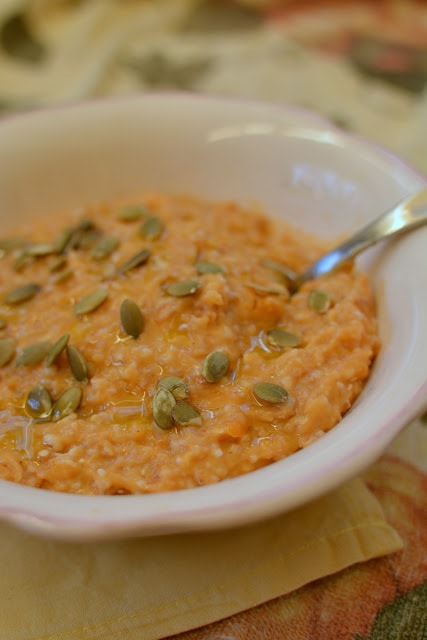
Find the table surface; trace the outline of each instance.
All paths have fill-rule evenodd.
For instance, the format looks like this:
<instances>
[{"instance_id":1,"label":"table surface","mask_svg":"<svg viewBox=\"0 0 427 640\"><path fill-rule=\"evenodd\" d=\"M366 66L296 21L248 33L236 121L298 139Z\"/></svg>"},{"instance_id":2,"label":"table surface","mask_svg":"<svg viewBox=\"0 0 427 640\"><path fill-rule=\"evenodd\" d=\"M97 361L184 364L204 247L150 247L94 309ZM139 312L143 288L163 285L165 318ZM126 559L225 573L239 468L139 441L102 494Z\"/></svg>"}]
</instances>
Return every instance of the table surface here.
<instances>
[{"instance_id":1,"label":"table surface","mask_svg":"<svg viewBox=\"0 0 427 640\"><path fill-rule=\"evenodd\" d=\"M341 127L353 131L390 148L427 175L427 4L413 2L275 3L275 8L266 8L267 2L174 1L149 13L145 38L132 38L130 11L137 3L122 3L120 16L111 2L69 3L60 0L40 3L37 11L24 3L10 0L0 7L0 109L5 113L19 109L61 103L90 96L116 95L162 88L174 88L209 93L246 96L300 105L322 114ZM364 563L306 586L293 593L211 625L179 635L180 640L277 640L282 638L328 640L427 640L427 423L421 419L406 428L380 460L365 473L366 482L381 503L389 521L403 537L404 549L396 554ZM265 6L262 11L254 8L256 4ZM67 83L60 81L66 70ZM110 12L118 26L109 21Z\"/></svg>"}]
</instances>

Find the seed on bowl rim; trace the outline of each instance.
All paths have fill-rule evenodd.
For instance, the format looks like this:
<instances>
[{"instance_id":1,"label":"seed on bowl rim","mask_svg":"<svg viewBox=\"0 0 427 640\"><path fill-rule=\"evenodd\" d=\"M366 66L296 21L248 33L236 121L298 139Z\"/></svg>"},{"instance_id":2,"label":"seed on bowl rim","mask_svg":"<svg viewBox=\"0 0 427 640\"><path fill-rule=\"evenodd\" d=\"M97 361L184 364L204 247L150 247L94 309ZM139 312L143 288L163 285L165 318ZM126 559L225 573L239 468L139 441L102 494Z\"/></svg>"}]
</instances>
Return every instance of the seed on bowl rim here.
<instances>
[{"instance_id":1,"label":"seed on bowl rim","mask_svg":"<svg viewBox=\"0 0 427 640\"><path fill-rule=\"evenodd\" d=\"M2 367L9 363L13 357L15 353L16 348L15 347L15 342L13 338L8 337L0 338L0 367Z\"/></svg>"},{"instance_id":2,"label":"seed on bowl rim","mask_svg":"<svg viewBox=\"0 0 427 640\"><path fill-rule=\"evenodd\" d=\"M53 365L67 345L70 337L70 333L65 333L55 342L47 355L46 360L46 365L49 366Z\"/></svg>"},{"instance_id":3,"label":"seed on bowl rim","mask_svg":"<svg viewBox=\"0 0 427 640\"><path fill-rule=\"evenodd\" d=\"M56 252L55 245L51 243L35 243L28 246L26 250L27 254L34 257L44 257L52 254Z\"/></svg>"},{"instance_id":4,"label":"seed on bowl rim","mask_svg":"<svg viewBox=\"0 0 427 640\"><path fill-rule=\"evenodd\" d=\"M35 365L39 363L44 360L52 348L52 343L47 341L40 341L28 345L21 350L17 357L15 362L15 366L30 366Z\"/></svg>"},{"instance_id":5,"label":"seed on bowl rim","mask_svg":"<svg viewBox=\"0 0 427 640\"><path fill-rule=\"evenodd\" d=\"M39 384L28 392L25 402L25 411L29 417L39 420L46 420L49 418L52 411L52 400L49 392L43 385Z\"/></svg>"},{"instance_id":6,"label":"seed on bowl rim","mask_svg":"<svg viewBox=\"0 0 427 640\"><path fill-rule=\"evenodd\" d=\"M278 349L282 349L295 347L300 345L301 341L299 337L285 330L277 328L269 330L265 332L266 340L267 344L272 347Z\"/></svg>"},{"instance_id":7,"label":"seed on bowl rim","mask_svg":"<svg viewBox=\"0 0 427 640\"><path fill-rule=\"evenodd\" d=\"M72 345L67 345L66 348L67 357L70 368L73 375L78 381L82 382L87 381L89 377L89 373L88 366L87 362L80 350L76 347Z\"/></svg>"},{"instance_id":8,"label":"seed on bowl rim","mask_svg":"<svg viewBox=\"0 0 427 640\"><path fill-rule=\"evenodd\" d=\"M126 273L146 263L150 255L150 251L148 248L144 248L129 258L118 270L122 273Z\"/></svg>"},{"instance_id":9,"label":"seed on bowl rim","mask_svg":"<svg viewBox=\"0 0 427 640\"><path fill-rule=\"evenodd\" d=\"M120 309L120 318L122 327L124 332L136 339L138 338L142 331L144 326L144 318L141 310L138 304L134 300L127 298L122 303Z\"/></svg>"},{"instance_id":10,"label":"seed on bowl rim","mask_svg":"<svg viewBox=\"0 0 427 640\"><path fill-rule=\"evenodd\" d=\"M325 313L329 309L331 302L330 297L328 293L319 289L315 289L310 292L308 298L308 303L311 308L316 311L320 313Z\"/></svg>"},{"instance_id":11,"label":"seed on bowl rim","mask_svg":"<svg viewBox=\"0 0 427 640\"><path fill-rule=\"evenodd\" d=\"M225 268L217 264L207 261L198 261L195 266L196 270L199 275L212 274L226 274L227 272Z\"/></svg>"},{"instance_id":12,"label":"seed on bowl rim","mask_svg":"<svg viewBox=\"0 0 427 640\"><path fill-rule=\"evenodd\" d=\"M84 296L77 301L74 305L74 312L78 315L82 315L93 312L95 310L105 301L108 296L108 291L105 289L98 289Z\"/></svg>"},{"instance_id":13,"label":"seed on bowl rim","mask_svg":"<svg viewBox=\"0 0 427 640\"><path fill-rule=\"evenodd\" d=\"M274 404L283 403L287 401L289 393L281 386L273 383L267 382L260 382L255 384L253 388L253 392L256 398L261 401Z\"/></svg>"},{"instance_id":14,"label":"seed on bowl rim","mask_svg":"<svg viewBox=\"0 0 427 640\"><path fill-rule=\"evenodd\" d=\"M82 397L82 391L80 387L76 386L72 386L64 391L54 403L52 409L51 415L53 420L57 421L71 414L76 412L80 405Z\"/></svg>"},{"instance_id":15,"label":"seed on bowl rim","mask_svg":"<svg viewBox=\"0 0 427 640\"><path fill-rule=\"evenodd\" d=\"M164 230L164 225L158 216L150 215L141 223L139 230L139 234L144 238L154 240L160 237Z\"/></svg>"},{"instance_id":16,"label":"seed on bowl rim","mask_svg":"<svg viewBox=\"0 0 427 640\"><path fill-rule=\"evenodd\" d=\"M227 374L230 364L229 357L222 351L213 351L205 359L202 366L202 374L206 381L210 383L214 383L218 382Z\"/></svg>"},{"instance_id":17,"label":"seed on bowl rim","mask_svg":"<svg viewBox=\"0 0 427 640\"><path fill-rule=\"evenodd\" d=\"M184 401L180 401L172 408L171 415L172 419L178 424L182 426L186 426L195 425L200 426L202 423L202 419L200 413L191 405Z\"/></svg>"},{"instance_id":18,"label":"seed on bowl rim","mask_svg":"<svg viewBox=\"0 0 427 640\"><path fill-rule=\"evenodd\" d=\"M195 280L184 280L180 281L176 281L169 284L166 288L166 293L171 296L176 297L183 297L187 296L192 295L197 292L200 287L200 282Z\"/></svg>"},{"instance_id":19,"label":"seed on bowl rim","mask_svg":"<svg viewBox=\"0 0 427 640\"><path fill-rule=\"evenodd\" d=\"M41 291L41 285L34 283L27 283L29 284L22 285L6 293L3 298L3 302L12 305L17 305L32 299L35 295Z\"/></svg>"},{"instance_id":20,"label":"seed on bowl rim","mask_svg":"<svg viewBox=\"0 0 427 640\"><path fill-rule=\"evenodd\" d=\"M177 376L167 376L159 381L158 385L165 388L172 393L176 400L183 400L188 397L189 393L188 388L184 380Z\"/></svg>"},{"instance_id":21,"label":"seed on bowl rim","mask_svg":"<svg viewBox=\"0 0 427 640\"><path fill-rule=\"evenodd\" d=\"M171 414L172 410L176 404L176 400L173 394L167 389L161 386L159 386L153 398L152 407L154 420L157 426L163 429L169 429L173 427L173 420Z\"/></svg>"}]
</instances>

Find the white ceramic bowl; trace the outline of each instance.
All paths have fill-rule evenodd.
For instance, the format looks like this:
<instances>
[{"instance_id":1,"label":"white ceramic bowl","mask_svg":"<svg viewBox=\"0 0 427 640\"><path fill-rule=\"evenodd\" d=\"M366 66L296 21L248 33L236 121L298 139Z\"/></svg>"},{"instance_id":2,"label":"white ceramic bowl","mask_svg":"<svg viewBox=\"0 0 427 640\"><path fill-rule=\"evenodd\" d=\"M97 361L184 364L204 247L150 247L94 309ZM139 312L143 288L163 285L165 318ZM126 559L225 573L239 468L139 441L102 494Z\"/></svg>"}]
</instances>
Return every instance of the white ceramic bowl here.
<instances>
[{"instance_id":1,"label":"white ceramic bowl","mask_svg":"<svg viewBox=\"0 0 427 640\"><path fill-rule=\"evenodd\" d=\"M0 121L0 219L3 234L20 218L117 197L147 189L191 193L214 199L232 199L244 204L257 201L269 212L329 239L354 230L424 184L425 180L394 156L373 145L340 132L316 116L290 108L243 101L174 94L161 94L88 103L13 116ZM189 490L151 495L90 497L55 493L0 481L0 518L37 533L76 540L110 538L218 528L251 522L293 508L333 488L371 463L405 424L424 408L427 398L427 227L371 250L360 258L361 267L369 270L376 290L383 347L364 392L340 424L316 443L282 461L246 475L214 485Z\"/></svg>"}]
</instances>

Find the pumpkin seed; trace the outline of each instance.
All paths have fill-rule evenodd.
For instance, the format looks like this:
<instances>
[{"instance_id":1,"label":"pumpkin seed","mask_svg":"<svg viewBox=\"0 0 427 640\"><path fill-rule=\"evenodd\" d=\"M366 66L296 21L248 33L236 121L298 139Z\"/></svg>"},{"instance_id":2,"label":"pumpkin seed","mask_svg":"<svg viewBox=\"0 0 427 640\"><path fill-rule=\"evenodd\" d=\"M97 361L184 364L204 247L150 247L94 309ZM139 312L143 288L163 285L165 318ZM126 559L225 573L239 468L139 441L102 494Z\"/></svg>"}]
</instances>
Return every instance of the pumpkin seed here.
<instances>
[{"instance_id":1,"label":"pumpkin seed","mask_svg":"<svg viewBox=\"0 0 427 640\"><path fill-rule=\"evenodd\" d=\"M15 341L11 338L7 337L0 339L0 367L5 366L11 360L15 353Z\"/></svg>"},{"instance_id":2,"label":"pumpkin seed","mask_svg":"<svg viewBox=\"0 0 427 640\"><path fill-rule=\"evenodd\" d=\"M28 394L25 401L25 412L32 418L40 420L44 420L48 419L52 411L52 399L47 389L42 385L36 385Z\"/></svg>"},{"instance_id":3,"label":"pumpkin seed","mask_svg":"<svg viewBox=\"0 0 427 640\"><path fill-rule=\"evenodd\" d=\"M86 295L79 300L75 303L74 308L75 313L79 315L83 315L91 312L95 310L105 301L108 296L108 291L104 289L100 289Z\"/></svg>"},{"instance_id":4,"label":"pumpkin seed","mask_svg":"<svg viewBox=\"0 0 427 640\"><path fill-rule=\"evenodd\" d=\"M34 257L30 255L24 250L17 255L14 260L12 264L13 269L18 272L22 270L27 266L34 262Z\"/></svg>"},{"instance_id":5,"label":"pumpkin seed","mask_svg":"<svg viewBox=\"0 0 427 640\"><path fill-rule=\"evenodd\" d=\"M136 339L140 334L144 326L144 318L140 308L137 303L130 299L125 299L122 303L120 309L120 317L123 330L129 335Z\"/></svg>"},{"instance_id":6,"label":"pumpkin seed","mask_svg":"<svg viewBox=\"0 0 427 640\"><path fill-rule=\"evenodd\" d=\"M200 413L192 406L184 401L180 401L172 408L171 415L172 419L177 423L182 426L189 425L202 425L202 419Z\"/></svg>"},{"instance_id":7,"label":"pumpkin seed","mask_svg":"<svg viewBox=\"0 0 427 640\"><path fill-rule=\"evenodd\" d=\"M311 308L316 311L320 313L324 313L329 309L330 305L330 297L328 293L322 290L315 289L309 292L308 303Z\"/></svg>"},{"instance_id":8,"label":"pumpkin seed","mask_svg":"<svg viewBox=\"0 0 427 640\"><path fill-rule=\"evenodd\" d=\"M118 213L118 219L123 222L132 222L140 219L148 214L147 208L143 205L136 205L134 206L127 206L120 209Z\"/></svg>"},{"instance_id":9,"label":"pumpkin seed","mask_svg":"<svg viewBox=\"0 0 427 640\"><path fill-rule=\"evenodd\" d=\"M173 425L173 420L171 414L172 410L176 404L175 396L170 391L165 388L160 386L157 390L153 398L152 408L154 421L161 429L170 429Z\"/></svg>"},{"instance_id":10,"label":"pumpkin seed","mask_svg":"<svg viewBox=\"0 0 427 640\"><path fill-rule=\"evenodd\" d=\"M18 249L22 249L27 246L28 242L25 238L16 236L17 237L0 238L0 251L6 254L10 252Z\"/></svg>"},{"instance_id":11,"label":"pumpkin seed","mask_svg":"<svg viewBox=\"0 0 427 640\"><path fill-rule=\"evenodd\" d=\"M196 263L196 270L199 275L212 274L226 274L226 269L221 266L214 263L209 262L205 261L200 261Z\"/></svg>"},{"instance_id":12,"label":"pumpkin seed","mask_svg":"<svg viewBox=\"0 0 427 640\"><path fill-rule=\"evenodd\" d=\"M227 354L221 351L214 351L205 358L202 368L202 375L208 382L213 383L217 382L223 378L228 371L230 363Z\"/></svg>"},{"instance_id":13,"label":"pumpkin seed","mask_svg":"<svg viewBox=\"0 0 427 640\"><path fill-rule=\"evenodd\" d=\"M262 265L267 268L278 274L287 281L293 281L297 278L297 274L293 270L286 266L280 263L270 259L265 259L261 261Z\"/></svg>"},{"instance_id":14,"label":"pumpkin seed","mask_svg":"<svg viewBox=\"0 0 427 640\"><path fill-rule=\"evenodd\" d=\"M53 245L56 253L60 254L64 252L69 244L71 240L74 230L73 228L66 228L60 232L56 239L54 240Z\"/></svg>"},{"instance_id":15,"label":"pumpkin seed","mask_svg":"<svg viewBox=\"0 0 427 640\"><path fill-rule=\"evenodd\" d=\"M52 283L55 284L59 284L65 281L71 277L74 273L73 269L70 267L57 272L52 278Z\"/></svg>"},{"instance_id":16,"label":"pumpkin seed","mask_svg":"<svg viewBox=\"0 0 427 640\"><path fill-rule=\"evenodd\" d=\"M148 259L150 255L149 249L145 248L134 255L121 266L119 270L122 273L126 273L131 270L144 264Z\"/></svg>"},{"instance_id":17,"label":"pumpkin seed","mask_svg":"<svg viewBox=\"0 0 427 640\"><path fill-rule=\"evenodd\" d=\"M80 405L82 397L82 392L80 388L81 387L73 386L64 391L55 402L52 408L52 420L57 421L77 411L77 410Z\"/></svg>"},{"instance_id":18,"label":"pumpkin seed","mask_svg":"<svg viewBox=\"0 0 427 640\"><path fill-rule=\"evenodd\" d=\"M30 366L35 365L41 362L48 354L52 348L52 343L45 341L41 341L39 342L33 343L23 348L20 352L15 362L15 366Z\"/></svg>"},{"instance_id":19,"label":"pumpkin seed","mask_svg":"<svg viewBox=\"0 0 427 640\"><path fill-rule=\"evenodd\" d=\"M72 242L72 246L74 249L85 250L93 249L94 246L99 242L102 237L101 231L93 227L88 229L80 229L73 234Z\"/></svg>"},{"instance_id":20,"label":"pumpkin seed","mask_svg":"<svg viewBox=\"0 0 427 640\"><path fill-rule=\"evenodd\" d=\"M72 373L77 380L81 382L85 381L89 378L88 366L87 362L83 355L77 347L71 345L67 345L66 348L67 357L70 367Z\"/></svg>"},{"instance_id":21,"label":"pumpkin seed","mask_svg":"<svg viewBox=\"0 0 427 640\"><path fill-rule=\"evenodd\" d=\"M40 285L34 283L30 283L18 287L10 291L4 296L3 301L4 302L11 305L20 304L33 298L41 289Z\"/></svg>"},{"instance_id":22,"label":"pumpkin seed","mask_svg":"<svg viewBox=\"0 0 427 640\"><path fill-rule=\"evenodd\" d=\"M246 282L245 284L256 291L261 293L277 295L282 295L286 292L285 291L275 288L262 285L257 283L251 282Z\"/></svg>"},{"instance_id":23,"label":"pumpkin seed","mask_svg":"<svg viewBox=\"0 0 427 640\"><path fill-rule=\"evenodd\" d=\"M253 393L257 399L265 402L277 404L286 402L289 394L284 388L276 384L267 382L261 382L255 384L253 388Z\"/></svg>"},{"instance_id":24,"label":"pumpkin seed","mask_svg":"<svg viewBox=\"0 0 427 640\"><path fill-rule=\"evenodd\" d=\"M92 249L91 254L93 258L98 260L107 258L116 250L119 244L118 239L113 236L104 236L96 242Z\"/></svg>"},{"instance_id":25,"label":"pumpkin seed","mask_svg":"<svg viewBox=\"0 0 427 640\"><path fill-rule=\"evenodd\" d=\"M67 264L67 260L66 256L62 255L60 255L53 258L49 265L49 270L52 274L53 273L57 272L64 268Z\"/></svg>"},{"instance_id":26,"label":"pumpkin seed","mask_svg":"<svg viewBox=\"0 0 427 640\"><path fill-rule=\"evenodd\" d=\"M159 238L165 228L161 220L156 216L150 215L143 221L140 227L139 232L142 237L149 239L155 239Z\"/></svg>"},{"instance_id":27,"label":"pumpkin seed","mask_svg":"<svg viewBox=\"0 0 427 640\"><path fill-rule=\"evenodd\" d=\"M284 349L285 348L290 348L298 346L301 342L299 337L285 330L279 329L271 329L266 332L266 340L268 344L274 348Z\"/></svg>"},{"instance_id":28,"label":"pumpkin seed","mask_svg":"<svg viewBox=\"0 0 427 640\"><path fill-rule=\"evenodd\" d=\"M67 345L70 337L70 333L66 333L59 338L53 345L46 357L46 365L49 366L53 365Z\"/></svg>"},{"instance_id":29,"label":"pumpkin seed","mask_svg":"<svg viewBox=\"0 0 427 640\"><path fill-rule=\"evenodd\" d=\"M167 286L166 291L169 295L176 297L182 297L194 294L198 290L200 286L199 282L195 280L185 280L183 281L177 281L172 283Z\"/></svg>"},{"instance_id":30,"label":"pumpkin seed","mask_svg":"<svg viewBox=\"0 0 427 640\"><path fill-rule=\"evenodd\" d=\"M182 378L175 376L169 376L164 378L159 381L159 386L163 387L172 393L176 400L182 400L188 397L188 388L185 382Z\"/></svg>"},{"instance_id":31,"label":"pumpkin seed","mask_svg":"<svg viewBox=\"0 0 427 640\"><path fill-rule=\"evenodd\" d=\"M43 243L36 243L30 246L25 250L29 256L38 257L43 257L55 253L55 247L53 244Z\"/></svg>"}]
</instances>

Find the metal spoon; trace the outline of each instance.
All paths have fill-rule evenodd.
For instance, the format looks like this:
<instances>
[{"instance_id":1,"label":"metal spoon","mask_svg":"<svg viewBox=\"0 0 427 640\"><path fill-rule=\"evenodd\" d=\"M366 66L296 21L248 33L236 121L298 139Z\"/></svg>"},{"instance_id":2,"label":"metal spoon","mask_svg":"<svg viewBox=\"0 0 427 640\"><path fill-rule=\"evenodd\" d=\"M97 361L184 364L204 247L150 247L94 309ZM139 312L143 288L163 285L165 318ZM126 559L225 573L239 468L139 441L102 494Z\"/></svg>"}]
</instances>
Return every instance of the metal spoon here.
<instances>
[{"instance_id":1,"label":"metal spoon","mask_svg":"<svg viewBox=\"0 0 427 640\"><path fill-rule=\"evenodd\" d=\"M334 270L350 259L353 258L365 249L390 236L419 227L427 223L427 187L401 202L392 209L380 216L357 232L344 242L332 250L322 256L301 274L289 275L291 291L297 291L303 283Z\"/></svg>"}]
</instances>

